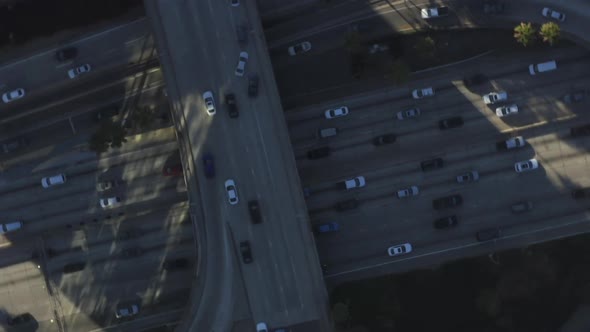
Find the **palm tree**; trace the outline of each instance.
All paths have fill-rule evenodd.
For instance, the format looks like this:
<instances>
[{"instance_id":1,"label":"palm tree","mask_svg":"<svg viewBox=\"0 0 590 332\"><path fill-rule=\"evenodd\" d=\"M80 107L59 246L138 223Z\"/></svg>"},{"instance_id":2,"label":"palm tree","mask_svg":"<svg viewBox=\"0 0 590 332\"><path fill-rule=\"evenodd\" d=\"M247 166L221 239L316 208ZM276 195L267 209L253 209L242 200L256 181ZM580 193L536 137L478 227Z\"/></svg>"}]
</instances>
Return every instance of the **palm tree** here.
<instances>
[{"instance_id":1,"label":"palm tree","mask_svg":"<svg viewBox=\"0 0 590 332\"><path fill-rule=\"evenodd\" d=\"M514 29L514 38L525 47L533 44L535 39L535 31L531 23L527 23L521 22L520 25L516 26Z\"/></svg>"},{"instance_id":2,"label":"palm tree","mask_svg":"<svg viewBox=\"0 0 590 332\"><path fill-rule=\"evenodd\" d=\"M543 39L543 41L549 43L549 45L553 46L559 40L560 36L560 29L558 25L553 22L549 22L542 25L539 33Z\"/></svg>"}]
</instances>

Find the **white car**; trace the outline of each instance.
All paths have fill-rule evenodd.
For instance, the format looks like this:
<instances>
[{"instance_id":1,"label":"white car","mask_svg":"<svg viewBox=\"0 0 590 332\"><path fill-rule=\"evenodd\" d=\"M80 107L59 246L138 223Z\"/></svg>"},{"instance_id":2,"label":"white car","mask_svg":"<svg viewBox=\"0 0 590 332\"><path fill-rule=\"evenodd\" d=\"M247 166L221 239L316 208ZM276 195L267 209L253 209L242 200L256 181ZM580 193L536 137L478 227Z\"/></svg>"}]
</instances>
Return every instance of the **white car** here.
<instances>
[{"instance_id":1,"label":"white car","mask_svg":"<svg viewBox=\"0 0 590 332\"><path fill-rule=\"evenodd\" d=\"M518 108L516 104L511 104L513 105L508 105L496 108L496 115L499 117L504 117L519 113L518 112Z\"/></svg>"},{"instance_id":2,"label":"white car","mask_svg":"<svg viewBox=\"0 0 590 332\"><path fill-rule=\"evenodd\" d=\"M515 163L515 169L518 173L530 171L538 168L539 164L537 160L535 159L529 159L531 160L522 161Z\"/></svg>"},{"instance_id":3,"label":"white car","mask_svg":"<svg viewBox=\"0 0 590 332\"><path fill-rule=\"evenodd\" d=\"M305 41L288 47L288 52L290 56L293 56L307 52L312 49L311 48L311 43L307 41Z\"/></svg>"},{"instance_id":4,"label":"white car","mask_svg":"<svg viewBox=\"0 0 590 332\"><path fill-rule=\"evenodd\" d=\"M237 66L235 70L235 75L241 77L244 75L245 71L245 67L249 57L247 52L240 52L239 59Z\"/></svg>"},{"instance_id":5,"label":"white car","mask_svg":"<svg viewBox=\"0 0 590 332\"><path fill-rule=\"evenodd\" d=\"M112 197L99 199L101 200L98 201L102 208L109 208L114 207L120 204L121 203L121 199L119 197L115 196Z\"/></svg>"},{"instance_id":6,"label":"white car","mask_svg":"<svg viewBox=\"0 0 590 332\"><path fill-rule=\"evenodd\" d=\"M400 245L392 246L388 248L388 252L389 256L396 256L406 254L411 252L412 251L412 247L410 243L406 243Z\"/></svg>"},{"instance_id":7,"label":"white car","mask_svg":"<svg viewBox=\"0 0 590 332\"><path fill-rule=\"evenodd\" d=\"M397 191L397 197L401 199L401 198L405 198L418 195L419 194L419 190L417 186L411 186L411 187L403 189Z\"/></svg>"},{"instance_id":8,"label":"white car","mask_svg":"<svg viewBox=\"0 0 590 332\"><path fill-rule=\"evenodd\" d=\"M25 93L25 90L21 88L2 94L2 101L3 99L4 103L8 103L21 98L24 97Z\"/></svg>"},{"instance_id":9,"label":"white car","mask_svg":"<svg viewBox=\"0 0 590 332\"><path fill-rule=\"evenodd\" d=\"M549 8L545 7L542 11L542 15L545 17L554 19L561 22L564 22L566 17L565 14L555 11Z\"/></svg>"},{"instance_id":10,"label":"white car","mask_svg":"<svg viewBox=\"0 0 590 332\"><path fill-rule=\"evenodd\" d=\"M256 326L256 332L268 332L268 329L266 323L262 322L258 322Z\"/></svg>"},{"instance_id":11,"label":"white car","mask_svg":"<svg viewBox=\"0 0 590 332\"><path fill-rule=\"evenodd\" d=\"M420 116L421 112L419 108L415 108L404 111L401 111L397 113L397 119L402 120L410 118L414 118Z\"/></svg>"},{"instance_id":12,"label":"white car","mask_svg":"<svg viewBox=\"0 0 590 332\"><path fill-rule=\"evenodd\" d=\"M339 107L334 109L329 109L324 112L326 120L327 119L333 119L333 118L345 116L349 114L349 110L348 107L344 106Z\"/></svg>"},{"instance_id":13,"label":"white car","mask_svg":"<svg viewBox=\"0 0 590 332\"><path fill-rule=\"evenodd\" d=\"M228 197L228 200L231 205L235 205L239 202L238 198L237 189L235 185L235 183L233 179L229 179L225 181L225 189L227 193Z\"/></svg>"},{"instance_id":14,"label":"white car","mask_svg":"<svg viewBox=\"0 0 590 332\"><path fill-rule=\"evenodd\" d=\"M91 67L89 64L85 64L78 67L71 69L68 71L68 75L70 79L74 79L75 78L81 74L88 73L90 70L91 72Z\"/></svg>"},{"instance_id":15,"label":"white car","mask_svg":"<svg viewBox=\"0 0 590 332\"><path fill-rule=\"evenodd\" d=\"M231 0L231 6L236 7L240 5L240 1L238 0Z\"/></svg>"},{"instance_id":16,"label":"white car","mask_svg":"<svg viewBox=\"0 0 590 332\"><path fill-rule=\"evenodd\" d=\"M429 97L434 96L434 89L431 87L426 87L428 88L416 89L412 91L412 95L414 99L421 99L425 97Z\"/></svg>"},{"instance_id":17,"label":"white car","mask_svg":"<svg viewBox=\"0 0 590 332\"><path fill-rule=\"evenodd\" d=\"M349 190L349 189L358 188L364 187L366 185L366 181L364 177L363 176L359 176L354 178L343 181L343 183L344 189Z\"/></svg>"},{"instance_id":18,"label":"white car","mask_svg":"<svg viewBox=\"0 0 590 332\"><path fill-rule=\"evenodd\" d=\"M207 92L203 93L203 98L205 102L207 114L211 116L215 114L216 112L215 104L213 94L211 91L205 91Z\"/></svg>"},{"instance_id":19,"label":"white car","mask_svg":"<svg viewBox=\"0 0 590 332\"><path fill-rule=\"evenodd\" d=\"M498 102L507 100L508 97L507 92L503 91L499 91L501 92L491 92L483 96L483 100L485 104L493 104Z\"/></svg>"}]
</instances>

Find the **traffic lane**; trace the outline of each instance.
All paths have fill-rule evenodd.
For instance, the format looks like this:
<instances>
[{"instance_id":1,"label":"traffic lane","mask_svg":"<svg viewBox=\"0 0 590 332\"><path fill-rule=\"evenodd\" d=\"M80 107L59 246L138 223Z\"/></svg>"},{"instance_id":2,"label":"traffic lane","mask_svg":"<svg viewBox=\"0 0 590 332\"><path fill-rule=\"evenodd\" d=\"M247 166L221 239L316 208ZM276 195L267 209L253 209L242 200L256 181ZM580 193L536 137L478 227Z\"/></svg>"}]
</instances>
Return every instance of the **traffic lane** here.
<instances>
[{"instance_id":1,"label":"traffic lane","mask_svg":"<svg viewBox=\"0 0 590 332\"><path fill-rule=\"evenodd\" d=\"M468 143L467 147L456 148L450 151L471 149L479 145L489 146L493 150L497 141L506 139L515 131L526 138L557 130L562 135L569 135L569 127L587 121L587 117L583 114L579 115L571 112L567 107L560 108L558 113L553 111L552 103L547 103L547 99L532 99L536 102L529 102L524 107L524 113L514 116L522 126L513 128L508 125L511 121L509 117L504 121L491 112L483 115L475 113L475 121L468 120L462 128L442 131L436 128L436 122L428 125L415 121L398 121L409 127L418 123L429 130L416 130L415 134L403 136L395 129L391 132L398 133L398 140L389 146L379 147L371 147L370 141L371 137L364 132L357 136L357 145L337 147L337 137L328 144L318 145L319 146L327 145L333 148L335 153L325 159L315 160L298 159L300 173L306 185L314 179L320 179L325 177L333 178L334 167L330 167L328 163L332 164L334 159L344 158L343 154L350 158L363 156L363 153L378 153L382 151L395 151L395 155L411 156L424 153L420 151L449 151L444 147L457 147L462 145L457 143ZM346 162L338 162L338 169L353 167L352 173L367 167L357 167L358 161L353 165L346 166ZM542 122L537 122L539 117L536 112L529 112L533 109L548 109L551 113L547 112ZM373 155L356 159L364 161L377 158ZM468 142L463 136L466 130L470 132ZM425 121L428 113L418 119ZM427 160L431 156L423 155ZM564 115L552 119L556 115ZM326 170L330 171L330 175L326 174ZM434 143L436 149L431 149ZM555 99L561 97L556 94ZM452 138L450 142L445 140ZM417 149L414 145L419 144ZM552 87L547 87L548 91ZM423 135L427 135L426 140Z\"/></svg>"},{"instance_id":2,"label":"traffic lane","mask_svg":"<svg viewBox=\"0 0 590 332\"><path fill-rule=\"evenodd\" d=\"M0 121L3 124L9 123L18 124L13 122L20 120L27 121L21 118L33 117L48 121L54 119L56 114L62 114L75 115L88 112L88 105L92 105L97 108L117 104L126 97L133 96L147 90L154 94L158 93L163 85L160 68L153 68L153 65L147 66L142 65L122 74L120 71L114 74L104 74L82 82L68 89L66 95L53 93L28 99L23 99L21 103L12 103L6 106L3 117ZM137 84L138 80L149 85L146 87Z\"/></svg>"},{"instance_id":3,"label":"traffic lane","mask_svg":"<svg viewBox=\"0 0 590 332\"><path fill-rule=\"evenodd\" d=\"M96 71L103 70L108 67L117 67L126 65L130 61L134 62L145 55L141 54L147 50L154 50L153 40L149 37L147 23L145 17L106 30L94 33L83 38L72 41L67 45L46 51L24 58L19 59L0 67L0 75L5 78L3 90L10 90L20 87L24 88L27 94L39 88L43 89L56 82L65 83L78 83L79 78L74 80L69 79L67 71L83 64L89 63L92 68L91 72L83 75L96 75ZM61 63L56 60L56 52L67 47L76 47L79 53L74 60L69 60Z\"/></svg>"},{"instance_id":4,"label":"traffic lane","mask_svg":"<svg viewBox=\"0 0 590 332\"><path fill-rule=\"evenodd\" d=\"M510 170L513 176L497 178L492 181L478 183L477 189L471 185L473 191L488 193L494 193L494 197L507 197L510 199L501 205L508 206L513 203L527 198L527 190L534 196L538 197L540 192L545 196L549 195L554 196L548 200L553 202L561 200L566 202L566 210L568 205L573 206L568 190L563 190L552 183L544 170L554 170L552 163L543 164L543 168L529 174L522 174L518 175L513 171ZM470 205L466 204L469 200L464 197L464 206L456 210L463 211L464 214L469 208L473 209L480 210L479 206L489 206L489 196L477 195L469 195ZM498 219L497 217L489 218L490 213L476 213L473 210L473 214L478 220L477 225L494 225ZM373 218L365 218L363 225L370 224L372 220L380 218L375 217ZM339 248L345 251L351 243L358 242L364 242L357 240L351 241L346 241L346 248ZM343 255L340 257L352 257L350 253L343 253L339 250L334 252ZM401 211L396 211L385 214L389 216L394 215L399 216ZM514 191L515 182L520 189L526 188L524 193L522 190ZM370 236L372 243L378 242L374 236ZM584 158L583 153L573 158ZM482 184L492 188L486 189L482 189ZM563 158L553 161L559 164ZM383 234L384 230L379 230L379 237ZM317 247L322 248L323 243L319 243ZM363 254L367 255L371 254L370 248L369 251ZM428 208L425 205L419 212ZM491 211L499 211L499 208L495 208ZM334 248L334 245L330 245L329 248ZM412 215L416 213L413 208ZM362 232L357 232L357 237ZM486 218L491 221L485 222ZM560 206L559 202L554 204ZM448 211L453 212L453 208ZM360 251L357 247L355 251ZM506 207L504 210L509 211ZM395 232L398 234L403 232Z\"/></svg>"},{"instance_id":5,"label":"traffic lane","mask_svg":"<svg viewBox=\"0 0 590 332\"><path fill-rule=\"evenodd\" d=\"M297 307L304 300L298 292L301 286L291 287L298 284L296 277L302 284L307 277L299 275L295 267L300 259L282 248L296 245L299 241L291 241L295 226L290 219L298 213L285 204L293 199L281 197L289 185L286 180L286 176L276 163L282 161L280 148L268 143L277 140L272 132L274 128L272 108L263 107L254 112L249 112L239 117L242 145L236 151L236 159L241 161L241 202L242 217L239 221L240 232L250 238L254 259L258 271L255 284L264 284L264 290L250 283L248 273L251 268L244 266L244 275L248 286L257 290L249 294L253 308L254 316L269 316L276 317L278 321L283 321L280 317L287 319L286 314L293 307ZM255 198L259 201L264 222L258 225L252 225L247 215L247 201ZM281 290L278 297L275 290ZM263 258L257 259L260 254Z\"/></svg>"}]
</instances>

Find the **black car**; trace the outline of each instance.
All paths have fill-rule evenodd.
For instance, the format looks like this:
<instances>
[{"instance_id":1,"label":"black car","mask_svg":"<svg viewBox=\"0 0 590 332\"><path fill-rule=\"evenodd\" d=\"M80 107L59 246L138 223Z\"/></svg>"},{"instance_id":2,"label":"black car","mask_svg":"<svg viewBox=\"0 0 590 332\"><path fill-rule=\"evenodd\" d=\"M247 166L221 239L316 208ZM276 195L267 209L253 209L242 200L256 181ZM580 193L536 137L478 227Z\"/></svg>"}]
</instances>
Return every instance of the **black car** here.
<instances>
[{"instance_id":1,"label":"black car","mask_svg":"<svg viewBox=\"0 0 590 332\"><path fill-rule=\"evenodd\" d=\"M458 194L454 194L456 195L452 195L440 198L433 200L433 208L437 210L454 207L460 206L462 204L463 200L462 201L462 196Z\"/></svg>"},{"instance_id":2,"label":"black car","mask_svg":"<svg viewBox=\"0 0 590 332\"><path fill-rule=\"evenodd\" d=\"M248 41L248 29L247 25L243 24L239 24L241 25L236 26L236 31L238 42L242 45L247 45Z\"/></svg>"},{"instance_id":3,"label":"black car","mask_svg":"<svg viewBox=\"0 0 590 332\"><path fill-rule=\"evenodd\" d=\"M313 159L318 159L326 157L330 155L331 151L329 147L323 147L319 148L308 151L307 155L308 159L315 160Z\"/></svg>"},{"instance_id":4,"label":"black car","mask_svg":"<svg viewBox=\"0 0 590 332\"><path fill-rule=\"evenodd\" d=\"M23 148L29 145L30 141L26 138L22 137L18 138L16 138L5 142L0 145L0 150L4 153L10 153Z\"/></svg>"},{"instance_id":5,"label":"black car","mask_svg":"<svg viewBox=\"0 0 590 332\"><path fill-rule=\"evenodd\" d=\"M373 144L376 146L380 146L382 145L394 143L396 140L396 135L394 134L383 134L385 135L378 136L373 139Z\"/></svg>"},{"instance_id":6,"label":"black car","mask_svg":"<svg viewBox=\"0 0 590 332\"><path fill-rule=\"evenodd\" d=\"M568 104L576 103L580 103L581 102L585 99L587 92L584 90L576 90L569 93L564 96L563 97L563 101Z\"/></svg>"},{"instance_id":7,"label":"black car","mask_svg":"<svg viewBox=\"0 0 590 332\"><path fill-rule=\"evenodd\" d=\"M462 117L456 116L458 117L453 117L446 119L440 120L439 123L439 127L441 130L455 128L462 127L464 123Z\"/></svg>"},{"instance_id":8,"label":"black car","mask_svg":"<svg viewBox=\"0 0 590 332\"><path fill-rule=\"evenodd\" d=\"M487 229L481 230L476 233L476 239L479 241L487 241L495 239L500 237L501 235L501 230L498 228L491 228Z\"/></svg>"},{"instance_id":9,"label":"black car","mask_svg":"<svg viewBox=\"0 0 590 332\"><path fill-rule=\"evenodd\" d=\"M248 76L248 96L252 97L256 97L258 94L259 77L255 74L252 74Z\"/></svg>"},{"instance_id":10,"label":"black car","mask_svg":"<svg viewBox=\"0 0 590 332\"><path fill-rule=\"evenodd\" d=\"M187 268L190 265L188 259L184 258L177 258L179 259L174 259L165 261L162 266L164 270L171 271L178 270Z\"/></svg>"},{"instance_id":11,"label":"black car","mask_svg":"<svg viewBox=\"0 0 590 332\"><path fill-rule=\"evenodd\" d=\"M204 170L206 178L214 178L215 176L215 171L214 158L212 154L208 153L204 153L202 157L203 164L204 166Z\"/></svg>"},{"instance_id":12,"label":"black car","mask_svg":"<svg viewBox=\"0 0 590 332\"><path fill-rule=\"evenodd\" d=\"M488 0L484 2L484 6L483 9L485 14L492 15L500 14L504 12L504 2L496 0Z\"/></svg>"},{"instance_id":13,"label":"black car","mask_svg":"<svg viewBox=\"0 0 590 332\"><path fill-rule=\"evenodd\" d=\"M63 268L63 273L66 274L67 274L80 271L84 269L86 264L85 262L76 262L78 263L74 263L66 264Z\"/></svg>"},{"instance_id":14,"label":"black car","mask_svg":"<svg viewBox=\"0 0 590 332\"><path fill-rule=\"evenodd\" d=\"M242 257L243 262L246 264L248 264L252 262L253 261L251 249L249 241L243 241L241 242L240 243L240 250Z\"/></svg>"},{"instance_id":15,"label":"black car","mask_svg":"<svg viewBox=\"0 0 590 332\"><path fill-rule=\"evenodd\" d=\"M350 199L350 200L341 201L337 203L335 207L337 211L342 211L351 210L357 208L359 203L358 204L358 200L354 199Z\"/></svg>"},{"instance_id":16,"label":"black car","mask_svg":"<svg viewBox=\"0 0 590 332\"><path fill-rule=\"evenodd\" d=\"M107 119L109 119L117 115L119 115L120 112L118 107L110 107L101 110L97 112L96 119L97 121L101 121Z\"/></svg>"},{"instance_id":17,"label":"black car","mask_svg":"<svg viewBox=\"0 0 590 332\"><path fill-rule=\"evenodd\" d=\"M21 325L29 322L34 321L34 317L29 313L25 313L13 317L9 317L7 320L8 325L13 326L17 325Z\"/></svg>"},{"instance_id":18,"label":"black car","mask_svg":"<svg viewBox=\"0 0 590 332\"><path fill-rule=\"evenodd\" d=\"M121 256L124 258L132 258L140 256L143 252L143 251L141 248L137 247L131 247L133 248L128 248L121 251Z\"/></svg>"},{"instance_id":19,"label":"black car","mask_svg":"<svg viewBox=\"0 0 590 332\"><path fill-rule=\"evenodd\" d=\"M466 87L470 87L478 85L483 83L487 81L488 79L485 75L481 74L474 74L463 79L463 82Z\"/></svg>"},{"instance_id":20,"label":"black car","mask_svg":"<svg viewBox=\"0 0 590 332\"><path fill-rule=\"evenodd\" d=\"M140 237L143 235L143 231L136 229L127 229L129 230L121 231L118 234L118 239L123 240L127 240Z\"/></svg>"},{"instance_id":21,"label":"black car","mask_svg":"<svg viewBox=\"0 0 590 332\"><path fill-rule=\"evenodd\" d=\"M579 127L574 127L570 129L570 133L572 137L589 136L590 134L590 124L586 124L588 125L577 126Z\"/></svg>"},{"instance_id":22,"label":"black car","mask_svg":"<svg viewBox=\"0 0 590 332\"><path fill-rule=\"evenodd\" d=\"M228 107L229 114L230 118L237 118L239 115L236 99L234 94L230 93L225 95L225 101Z\"/></svg>"},{"instance_id":23,"label":"black car","mask_svg":"<svg viewBox=\"0 0 590 332\"><path fill-rule=\"evenodd\" d=\"M76 48L74 47L68 47L70 48L65 48L57 51L56 53L56 57L57 61L61 62L73 59L77 56L78 52Z\"/></svg>"},{"instance_id":24,"label":"black car","mask_svg":"<svg viewBox=\"0 0 590 332\"><path fill-rule=\"evenodd\" d=\"M434 227L437 229L443 229L450 228L456 226L458 222L458 218L454 215L450 216L449 216L437 219L434 222Z\"/></svg>"},{"instance_id":25,"label":"black car","mask_svg":"<svg viewBox=\"0 0 590 332\"><path fill-rule=\"evenodd\" d=\"M437 158L433 159L424 161L421 162L421 167L422 171L429 171L439 169L443 167L444 166L444 162L442 158Z\"/></svg>"},{"instance_id":26,"label":"black car","mask_svg":"<svg viewBox=\"0 0 590 332\"><path fill-rule=\"evenodd\" d=\"M578 188L580 189L576 189L572 190L571 194L574 199L579 199L587 197L590 193L590 189L586 188Z\"/></svg>"},{"instance_id":27,"label":"black car","mask_svg":"<svg viewBox=\"0 0 590 332\"><path fill-rule=\"evenodd\" d=\"M517 214L524 213L532 210L533 208L533 203L530 201L521 201L511 205L511 209L512 213Z\"/></svg>"},{"instance_id":28,"label":"black car","mask_svg":"<svg viewBox=\"0 0 590 332\"><path fill-rule=\"evenodd\" d=\"M248 207L251 219L254 224L257 224L262 222L262 218L258 201L257 200L253 200L248 202Z\"/></svg>"}]
</instances>

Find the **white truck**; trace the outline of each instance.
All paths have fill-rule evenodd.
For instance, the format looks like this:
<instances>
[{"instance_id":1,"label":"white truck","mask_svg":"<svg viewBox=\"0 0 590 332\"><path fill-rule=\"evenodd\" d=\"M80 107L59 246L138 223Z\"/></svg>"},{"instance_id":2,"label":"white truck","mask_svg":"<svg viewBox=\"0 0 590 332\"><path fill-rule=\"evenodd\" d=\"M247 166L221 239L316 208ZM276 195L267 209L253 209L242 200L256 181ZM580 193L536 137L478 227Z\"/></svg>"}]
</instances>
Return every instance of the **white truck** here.
<instances>
[{"instance_id":1,"label":"white truck","mask_svg":"<svg viewBox=\"0 0 590 332\"><path fill-rule=\"evenodd\" d=\"M421 9L421 17L424 19L429 19L441 17L446 16L448 15L449 11L448 7L442 6L440 7L435 7L425 8Z\"/></svg>"}]
</instances>

